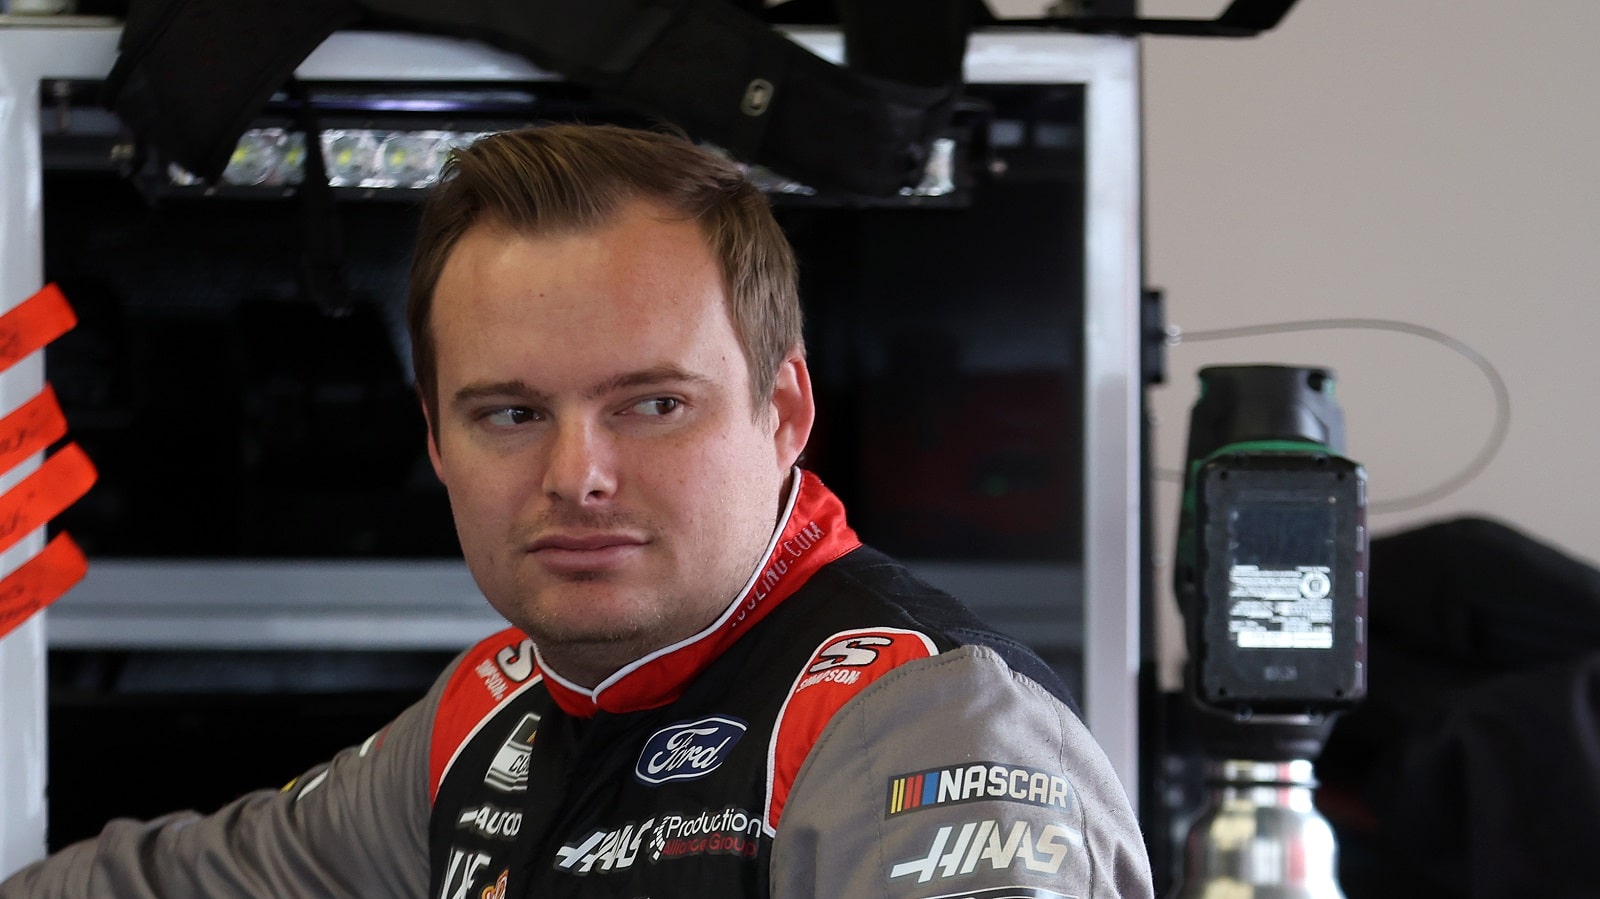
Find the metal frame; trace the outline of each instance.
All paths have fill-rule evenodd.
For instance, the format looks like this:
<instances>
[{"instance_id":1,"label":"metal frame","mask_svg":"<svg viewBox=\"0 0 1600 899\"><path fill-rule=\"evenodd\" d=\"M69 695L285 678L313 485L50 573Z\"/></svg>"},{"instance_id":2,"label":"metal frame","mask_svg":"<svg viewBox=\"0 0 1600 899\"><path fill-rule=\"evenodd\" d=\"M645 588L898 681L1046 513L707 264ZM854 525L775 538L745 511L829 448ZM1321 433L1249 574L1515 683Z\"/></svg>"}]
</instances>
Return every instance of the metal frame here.
<instances>
[{"instance_id":1,"label":"metal frame","mask_svg":"<svg viewBox=\"0 0 1600 899\"><path fill-rule=\"evenodd\" d=\"M42 188L40 175L39 110L40 79L47 77L102 77L114 59L118 31L102 27L15 28L0 26L0 156L6 171L0 182L0 310L10 310L36 292L43 284ZM46 649L44 616L36 616L0 641L0 878L44 852L46 827ZM36 353L0 374L0 414L8 413L38 393L43 384L43 353ZM42 529L0 557L0 570L10 572L44 547ZM38 458L0 475L0 489L8 489L39 464Z\"/></svg>"},{"instance_id":2,"label":"metal frame","mask_svg":"<svg viewBox=\"0 0 1600 899\"><path fill-rule=\"evenodd\" d=\"M1134 38L1015 30L973 34L965 74L972 83L1084 84L1086 91L1086 213L1083 641L1086 720L1134 800L1138 781L1138 676L1140 629L1138 420L1140 407L1138 335L1141 264L1138 51ZM71 599L0 641L0 878L44 853L45 839L46 617L51 647L115 645L106 635L119 634L123 645L414 648L464 645L501 622L478 596L462 566L445 563L91 563L89 577ZM16 305L42 285L42 207L39 148L39 81L51 77L102 78L113 63L120 29L115 23L53 17L23 26L14 18L0 22L0 155L10 171L0 183L0 311ZM307 80L526 80L552 77L514 55L471 42L433 36L354 32L336 34L303 62L297 73ZM21 404L42 386L43 360L38 354L0 375L0 413ZM825 59L842 61L842 41L835 31L794 29L790 36ZM40 533L0 559L0 571L9 571L43 547ZM225 614L205 598L244 590L246 601ZM11 485L36 462L0 477L0 487Z\"/></svg>"}]
</instances>

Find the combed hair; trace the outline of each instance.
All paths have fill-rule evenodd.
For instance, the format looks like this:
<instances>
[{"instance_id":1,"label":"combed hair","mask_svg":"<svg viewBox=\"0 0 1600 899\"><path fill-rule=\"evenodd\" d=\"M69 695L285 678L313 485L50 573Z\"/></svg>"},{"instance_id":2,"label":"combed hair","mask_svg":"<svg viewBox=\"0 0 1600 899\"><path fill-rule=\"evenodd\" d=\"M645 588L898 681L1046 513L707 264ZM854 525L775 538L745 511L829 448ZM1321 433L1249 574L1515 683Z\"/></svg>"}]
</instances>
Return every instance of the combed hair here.
<instances>
[{"instance_id":1,"label":"combed hair","mask_svg":"<svg viewBox=\"0 0 1600 899\"><path fill-rule=\"evenodd\" d=\"M407 315L417 387L433 422L438 422L437 372L430 320L436 286L449 255L465 232L481 223L532 235L580 232L606 225L632 200L652 200L671 214L699 223L721 268L730 316L749 369L753 409L760 410L773 391L778 369L789 350L802 347L802 320L794 255L764 196L731 161L678 135L616 126L548 125L492 134L453 154L423 206L408 288Z\"/></svg>"}]
</instances>

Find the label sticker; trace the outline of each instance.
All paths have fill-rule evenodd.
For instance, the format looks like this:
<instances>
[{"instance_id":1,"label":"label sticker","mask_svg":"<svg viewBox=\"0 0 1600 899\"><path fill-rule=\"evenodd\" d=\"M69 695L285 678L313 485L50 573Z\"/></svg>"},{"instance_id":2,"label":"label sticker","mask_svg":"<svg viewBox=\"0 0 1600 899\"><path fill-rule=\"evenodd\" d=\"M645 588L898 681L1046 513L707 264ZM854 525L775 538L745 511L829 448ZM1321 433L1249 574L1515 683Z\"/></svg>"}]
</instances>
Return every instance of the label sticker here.
<instances>
[{"instance_id":1,"label":"label sticker","mask_svg":"<svg viewBox=\"0 0 1600 899\"><path fill-rule=\"evenodd\" d=\"M1269 568L1240 564L1229 570L1229 632L1238 647L1277 649L1331 649L1333 645L1333 608L1331 570L1328 566L1299 566L1292 568Z\"/></svg>"}]
</instances>

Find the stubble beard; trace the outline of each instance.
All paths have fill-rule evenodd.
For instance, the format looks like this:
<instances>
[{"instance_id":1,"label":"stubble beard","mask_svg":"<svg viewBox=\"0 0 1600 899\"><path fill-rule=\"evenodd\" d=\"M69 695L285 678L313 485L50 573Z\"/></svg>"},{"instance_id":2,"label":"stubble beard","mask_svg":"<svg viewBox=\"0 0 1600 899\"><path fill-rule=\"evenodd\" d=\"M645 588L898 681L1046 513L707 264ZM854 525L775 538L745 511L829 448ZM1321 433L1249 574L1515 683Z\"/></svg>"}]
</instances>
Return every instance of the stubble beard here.
<instances>
[{"instance_id":1,"label":"stubble beard","mask_svg":"<svg viewBox=\"0 0 1600 899\"><path fill-rule=\"evenodd\" d=\"M512 621L543 647L592 646L624 643L637 639L640 633L658 629L665 623L664 605L656 603L653 609L643 587L625 606L628 623L593 621L593 610L583 608L584 587L604 590L604 582L617 578L616 573L601 571L578 571L556 575L550 584L518 582L516 608L521 619ZM621 530L640 530L654 535L655 529L638 524L619 512L602 512L558 507L547 511L516 535L513 546L530 546L539 535L554 530L600 531ZM648 612L643 621L634 619L641 607ZM561 595L575 587L577 596L566 597ZM605 597L607 604L617 604L616 597Z\"/></svg>"},{"instance_id":2,"label":"stubble beard","mask_svg":"<svg viewBox=\"0 0 1600 899\"><path fill-rule=\"evenodd\" d=\"M737 571L723 571L724 584L706 584L694 595L672 595L656 592L669 586L658 579L671 576L659 571L650 573L645 583L616 583L607 588L606 582L622 575L612 572L569 572L545 584L517 583L516 617L506 615L533 640L545 662L561 676L591 688L625 666L653 652L689 638L709 628L730 605L756 563L750 562ZM528 545L537 534L549 527L605 529L633 527L656 536L660 531L615 513L564 510L549 512L525 532L520 545ZM712 567L716 559L708 557L695 561L701 569ZM591 588L598 596L584 596Z\"/></svg>"},{"instance_id":3,"label":"stubble beard","mask_svg":"<svg viewBox=\"0 0 1600 899\"><path fill-rule=\"evenodd\" d=\"M635 596L621 608L601 611L586 603L581 593L582 586L603 586L606 576L600 573L587 572L563 577L561 585L536 592L547 594L523 604L517 623L539 648L542 657L565 676L575 680L600 680L621 667L669 642L663 634L669 624L663 602ZM569 587L580 587L578 596L559 596ZM604 603L611 604L619 601L614 597L606 597Z\"/></svg>"}]
</instances>

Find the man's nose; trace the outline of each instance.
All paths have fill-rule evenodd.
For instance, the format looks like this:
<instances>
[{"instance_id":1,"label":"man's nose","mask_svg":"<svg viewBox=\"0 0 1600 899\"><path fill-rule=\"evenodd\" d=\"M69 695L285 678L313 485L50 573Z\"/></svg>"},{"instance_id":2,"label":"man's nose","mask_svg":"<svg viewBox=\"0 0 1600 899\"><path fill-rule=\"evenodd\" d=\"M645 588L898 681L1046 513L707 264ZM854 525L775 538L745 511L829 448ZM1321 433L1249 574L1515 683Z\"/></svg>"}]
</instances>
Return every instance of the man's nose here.
<instances>
[{"instance_id":1,"label":"man's nose","mask_svg":"<svg viewBox=\"0 0 1600 899\"><path fill-rule=\"evenodd\" d=\"M609 498L616 488L611 445L603 429L593 422L580 420L570 420L557 424L548 456L543 486L547 495L570 502L587 503Z\"/></svg>"}]
</instances>

